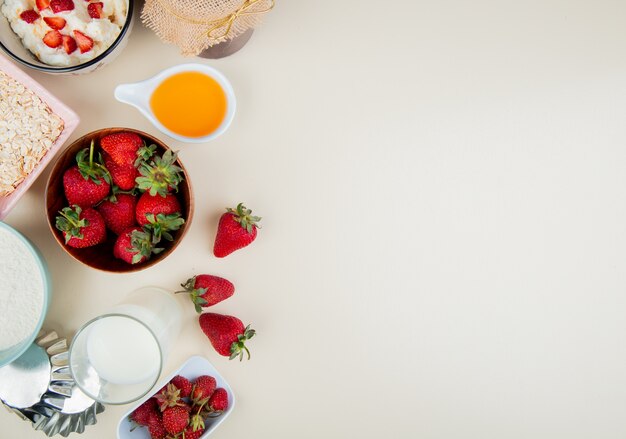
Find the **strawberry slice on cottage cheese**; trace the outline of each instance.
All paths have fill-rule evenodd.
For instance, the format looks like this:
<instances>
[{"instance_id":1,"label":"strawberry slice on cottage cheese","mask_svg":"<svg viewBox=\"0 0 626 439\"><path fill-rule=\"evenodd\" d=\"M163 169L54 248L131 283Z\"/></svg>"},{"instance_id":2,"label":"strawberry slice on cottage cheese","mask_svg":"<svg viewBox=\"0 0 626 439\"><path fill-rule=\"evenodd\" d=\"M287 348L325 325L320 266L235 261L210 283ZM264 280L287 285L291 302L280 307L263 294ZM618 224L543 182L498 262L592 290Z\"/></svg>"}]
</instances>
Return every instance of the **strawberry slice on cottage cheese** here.
<instances>
[{"instance_id":1,"label":"strawberry slice on cottage cheese","mask_svg":"<svg viewBox=\"0 0 626 439\"><path fill-rule=\"evenodd\" d=\"M22 44L41 61L52 66L70 66L84 63L98 56L114 43L121 31L127 16L127 0L104 0L100 1L78 0L4 0L0 9L9 21L14 32L21 38Z\"/></svg>"}]
</instances>

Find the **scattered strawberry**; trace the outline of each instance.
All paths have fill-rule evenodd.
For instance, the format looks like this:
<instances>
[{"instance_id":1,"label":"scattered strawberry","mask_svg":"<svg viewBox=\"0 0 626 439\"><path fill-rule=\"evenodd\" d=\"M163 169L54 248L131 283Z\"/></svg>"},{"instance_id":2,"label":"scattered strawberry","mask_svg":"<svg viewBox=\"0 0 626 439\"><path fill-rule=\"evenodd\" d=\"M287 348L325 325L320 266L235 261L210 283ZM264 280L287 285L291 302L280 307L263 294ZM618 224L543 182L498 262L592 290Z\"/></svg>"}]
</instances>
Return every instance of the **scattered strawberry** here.
<instances>
[{"instance_id":1,"label":"scattered strawberry","mask_svg":"<svg viewBox=\"0 0 626 439\"><path fill-rule=\"evenodd\" d=\"M52 29L56 30L60 30L64 28L66 24L66 20L64 18L60 17L45 17L43 18L46 24Z\"/></svg>"},{"instance_id":2,"label":"scattered strawberry","mask_svg":"<svg viewBox=\"0 0 626 439\"><path fill-rule=\"evenodd\" d=\"M107 228L117 235L121 234L123 231L135 226L135 214L136 198L133 194L116 194L113 200L108 199L102 202L97 208L103 218Z\"/></svg>"},{"instance_id":3,"label":"scattered strawberry","mask_svg":"<svg viewBox=\"0 0 626 439\"><path fill-rule=\"evenodd\" d=\"M180 398L186 398L190 396L192 389L192 383L186 378L180 375L178 375L171 379L170 383L180 390Z\"/></svg>"},{"instance_id":4,"label":"scattered strawberry","mask_svg":"<svg viewBox=\"0 0 626 439\"><path fill-rule=\"evenodd\" d=\"M44 44L51 48L55 48L59 47L62 43L62 35L57 30L53 30L48 32L44 35L43 40Z\"/></svg>"},{"instance_id":5,"label":"scattered strawberry","mask_svg":"<svg viewBox=\"0 0 626 439\"><path fill-rule=\"evenodd\" d=\"M187 426L189 422L189 417L190 417L188 409L180 406L176 406L174 407L170 407L164 410L162 416L163 421L163 425L168 433L175 434L183 432Z\"/></svg>"},{"instance_id":6,"label":"scattered strawberry","mask_svg":"<svg viewBox=\"0 0 626 439\"><path fill-rule=\"evenodd\" d=\"M105 152L103 155L105 165L111 175L113 183L123 190L132 190L135 186L135 180L139 174L138 170L132 165L119 165L112 159L110 155Z\"/></svg>"},{"instance_id":7,"label":"scattered strawberry","mask_svg":"<svg viewBox=\"0 0 626 439\"><path fill-rule=\"evenodd\" d=\"M214 392L210 398L208 402L209 409L213 412L221 412L225 411L228 407L228 395L225 389L221 388L217 388Z\"/></svg>"},{"instance_id":8,"label":"scattered strawberry","mask_svg":"<svg viewBox=\"0 0 626 439\"><path fill-rule=\"evenodd\" d=\"M170 382L165 386L157 393L155 397L159 408L162 412L169 407L173 407L183 405L181 391L177 386Z\"/></svg>"},{"instance_id":9,"label":"scattered strawberry","mask_svg":"<svg viewBox=\"0 0 626 439\"><path fill-rule=\"evenodd\" d=\"M63 34L62 39L63 46L67 54L71 54L72 53L77 49L77 46L76 41L70 36L64 35Z\"/></svg>"},{"instance_id":10,"label":"scattered strawberry","mask_svg":"<svg viewBox=\"0 0 626 439\"><path fill-rule=\"evenodd\" d=\"M64 189L66 197L70 205L76 204L84 208L93 206L108 195L110 188L110 176L108 172L101 163L101 157L98 161L94 161L94 145L92 141L90 149L85 148L77 154L76 159L78 165L69 169L64 173L63 180ZM89 157L88 162L86 159L87 151L89 151ZM50 31L56 33L60 35L58 31Z\"/></svg>"},{"instance_id":11,"label":"scattered strawberry","mask_svg":"<svg viewBox=\"0 0 626 439\"><path fill-rule=\"evenodd\" d=\"M32 10L25 10L20 14L20 18L24 21L30 24L34 22L39 18L39 15L36 11Z\"/></svg>"},{"instance_id":12,"label":"scattered strawberry","mask_svg":"<svg viewBox=\"0 0 626 439\"><path fill-rule=\"evenodd\" d=\"M161 414L155 411L155 412L150 414L148 421L148 428L151 439L163 439L167 436L167 432L163 426Z\"/></svg>"},{"instance_id":13,"label":"scattered strawberry","mask_svg":"<svg viewBox=\"0 0 626 439\"><path fill-rule=\"evenodd\" d=\"M50 0L50 6L51 10L55 13L59 13L65 11L69 11L74 9L74 5L73 0Z\"/></svg>"},{"instance_id":14,"label":"scattered strawberry","mask_svg":"<svg viewBox=\"0 0 626 439\"><path fill-rule=\"evenodd\" d=\"M154 196L158 194L164 197L171 191L177 191L178 185L182 180L182 170L179 166L175 165L177 158L177 153L173 153L171 150L167 150L162 157L154 157L150 162L142 161L139 165L139 171L141 175L136 180L139 189L149 192L150 195Z\"/></svg>"},{"instance_id":15,"label":"scattered strawberry","mask_svg":"<svg viewBox=\"0 0 626 439\"><path fill-rule=\"evenodd\" d=\"M237 318L233 316L210 313L201 314L199 318L200 327L208 338L216 351L221 355L228 356L231 360L238 357L242 360L244 351L247 353L248 359L250 359L250 352L244 343L255 335L255 330L250 329L250 325L244 328L243 323Z\"/></svg>"},{"instance_id":16,"label":"scattered strawberry","mask_svg":"<svg viewBox=\"0 0 626 439\"><path fill-rule=\"evenodd\" d=\"M93 40L88 36L77 30L73 30L73 34L81 53L87 52L91 50L93 46Z\"/></svg>"},{"instance_id":17,"label":"scattered strawberry","mask_svg":"<svg viewBox=\"0 0 626 439\"><path fill-rule=\"evenodd\" d=\"M61 231L65 239L66 245L76 248L83 248L93 246L104 242L106 238L106 230L104 220L96 210L89 208L83 211L79 206L75 205L72 207L67 207L62 209L56 219L56 228Z\"/></svg>"},{"instance_id":18,"label":"scattered strawberry","mask_svg":"<svg viewBox=\"0 0 626 439\"><path fill-rule=\"evenodd\" d=\"M41 11L49 7L50 5L50 0L36 0L35 2L38 10Z\"/></svg>"},{"instance_id":19,"label":"scattered strawberry","mask_svg":"<svg viewBox=\"0 0 626 439\"><path fill-rule=\"evenodd\" d=\"M101 2L94 2L89 4L87 9L90 17L95 19L99 19L104 17L103 8L103 3Z\"/></svg>"},{"instance_id":20,"label":"scattered strawberry","mask_svg":"<svg viewBox=\"0 0 626 439\"><path fill-rule=\"evenodd\" d=\"M139 227L133 227L119 234L114 246L114 256L130 264L135 264L143 262L149 259L151 255L160 253L164 249L154 247L152 243L152 238L150 234Z\"/></svg>"},{"instance_id":21,"label":"scattered strawberry","mask_svg":"<svg viewBox=\"0 0 626 439\"><path fill-rule=\"evenodd\" d=\"M154 398L150 398L131 413L129 417L130 420L140 425L144 426L148 426L151 415L157 413L157 407L156 402Z\"/></svg>"},{"instance_id":22,"label":"scattered strawberry","mask_svg":"<svg viewBox=\"0 0 626 439\"><path fill-rule=\"evenodd\" d=\"M100 140L100 144L103 150L110 156L113 161L119 165L125 166L129 166L133 165L137 159L139 150L142 146L144 142L137 134L126 132L120 132L122 133L111 134L104 137Z\"/></svg>"},{"instance_id":23,"label":"scattered strawberry","mask_svg":"<svg viewBox=\"0 0 626 439\"><path fill-rule=\"evenodd\" d=\"M201 406L207 401L216 389L216 379L208 375L204 375L197 378L194 382L190 397L195 405Z\"/></svg>"},{"instance_id":24,"label":"scattered strawberry","mask_svg":"<svg viewBox=\"0 0 626 439\"><path fill-rule=\"evenodd\" d=\"M176 293L189 293L191 300L195 307L195 309L198 313L202 313L202 307L207 307L212 306L232 296L235 290L234 285L226 279L217 276L202 274L191 278L181 285L185 290Z\"/></svg>"},{"instance_id":25,"label":"scattered strawberry","mask_svg":"<svg viewBox=\"0 0 626 439\"><path fill-rule=\"evenodd\" d=\"M180 214L181 210L180 204L176 196L169 194L163 196L157 195L152 195L148 192L146 192L139 198L136 209L136 215L137 223L142 226L149 224L150 222L147 215L151 214L155 216L155 220L158 214L171 215L176 213Z\"/></svg>"},{"instance_id":26,"label":"scattered strawberry","mask_svg":"<svg viewBox=\"0 0 626 439\"><path fill-rule=\"evenodd\" d=\"M262 218L251 215L252 211L248 209L240 202L235 210L227 208L227 212L222 215L219 222L213 251L215 256L221 258L226 256L235 251L247 246L255 240L257 233L257 224Z\"/></svg>"}]
</instances>

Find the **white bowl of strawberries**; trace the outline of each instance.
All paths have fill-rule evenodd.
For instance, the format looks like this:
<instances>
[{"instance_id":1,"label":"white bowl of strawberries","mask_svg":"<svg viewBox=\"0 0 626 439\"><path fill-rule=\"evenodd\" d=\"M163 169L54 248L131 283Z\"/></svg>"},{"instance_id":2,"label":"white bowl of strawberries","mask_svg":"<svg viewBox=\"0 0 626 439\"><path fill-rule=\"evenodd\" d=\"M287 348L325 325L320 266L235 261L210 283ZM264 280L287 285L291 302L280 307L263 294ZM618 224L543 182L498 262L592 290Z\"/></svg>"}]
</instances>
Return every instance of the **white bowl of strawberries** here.
<instances>
[{"instance_id":1,"label":"white bowl of strawberries","mask_svg":"<svg viewBox=\"0 0 626 439\"><path fill-rule=\"evenodd\" d=\"M173 437L189 439L199 439L208 437L230 414L235 404L235 397L229 385L208 360L199 356L193 356L177 370L155 387L157 391L143 399L123 416L118 425L117 439L143 439Z\"/></svg>"},{"instance_id":2,"label":"white bowl of strawberries","mask_svg":"<svg viewBox=\"0 0 626 439\"><path fill-rule=\"evenodd\" d=\"M193 212L192 188L187 174L176 154L166 144L144 132L127 128L107 128L89 133L71 144L60 156L54 166L47 183L46 194L46 207L49 226L58 243L75 259L91 267L105 271L120 273L134 272L150 267L173 252L184 236L192 218Z\"/></svg>"}]
</instances>

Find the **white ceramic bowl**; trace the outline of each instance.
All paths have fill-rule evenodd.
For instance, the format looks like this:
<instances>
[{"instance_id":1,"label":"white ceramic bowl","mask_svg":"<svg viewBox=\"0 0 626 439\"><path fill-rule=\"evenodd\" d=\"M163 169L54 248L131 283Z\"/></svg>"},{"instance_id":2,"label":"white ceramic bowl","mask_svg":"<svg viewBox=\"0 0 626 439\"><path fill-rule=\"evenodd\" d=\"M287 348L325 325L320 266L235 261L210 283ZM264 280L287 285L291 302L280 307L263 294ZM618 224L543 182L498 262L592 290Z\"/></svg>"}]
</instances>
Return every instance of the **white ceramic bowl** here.
<instances>
[{"instance_id":1,"label":"white ceramic bowl","mask_svg":"<svg viewBox=\"0 0 626 439\"><path fill-rule=\"evenodd\" d=\"M214 377L217 383L217 387L224 388L227 392L229 400L229 405L225 412L217 418L209 419L205 421L205 431L201 437L201 439L207 438L231 413L235 404L235 397L233 391L229 385L210 362L203 357L198 356L194 356L189 359L177 370L171 373L166 379L162 380L141 400L128 411L124 415L119 422L117 432L117 439L150 439L150 435L147 428L136 428L130 432L132 426L128 418L131 413L138 407L150 398L160 389L164 386L176 375L181 375L191 380L203 375L208 375Z\"/></svg>"},{"instance_id":2,"label":"white ceramic bowl","mask_svg":"<svg viewBox=\"0 0 626 439\"><path fill-rule=\"evenodd\" d=\"M158 129L163 133L177 140L189 143L204 143L214 139L226 131L232 122L236 109L236 99L232 85L222 73L212 67L202 64L190 63L175 66L164 70L149 79L136 83L122 84L116 87L114 95L117 100L135 107ZM150 106L150 98L156 87L169 77L182 72L197 72L205 74L211 77L221 86L225 93L227 102L226 114L220 126L208 135L201 137L190 137L182 136L168 129L156 118Z\"/></svg>"}]
</instances>

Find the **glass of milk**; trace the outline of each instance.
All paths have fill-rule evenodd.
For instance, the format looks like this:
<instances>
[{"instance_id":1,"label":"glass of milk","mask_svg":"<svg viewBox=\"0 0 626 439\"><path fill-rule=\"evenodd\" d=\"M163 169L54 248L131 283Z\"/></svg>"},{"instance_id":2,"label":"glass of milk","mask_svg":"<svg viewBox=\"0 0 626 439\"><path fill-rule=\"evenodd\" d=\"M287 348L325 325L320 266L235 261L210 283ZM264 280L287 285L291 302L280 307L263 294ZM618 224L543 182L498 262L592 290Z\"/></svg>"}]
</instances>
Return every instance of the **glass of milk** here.
<instances>
[{"instance_id":1,"label":"glass of milk","mask_svg":"<svg viewBox=\"0 0 626 439\"><path fill-rule=\"evenodd\" d=\"M133 292L122 302L108 312L88 322L78 331L71 344L69 355L70 370L77 384L83 392L95 400L104 404L126 404L140 399L155 385L161 373L162 367L169 350L180 331L182 311L172 293L157 287L146 287Z\"/></svg>"}]
</instances>

